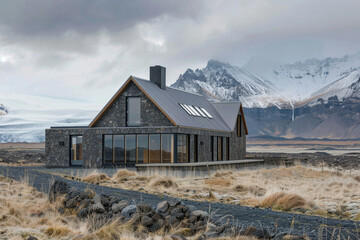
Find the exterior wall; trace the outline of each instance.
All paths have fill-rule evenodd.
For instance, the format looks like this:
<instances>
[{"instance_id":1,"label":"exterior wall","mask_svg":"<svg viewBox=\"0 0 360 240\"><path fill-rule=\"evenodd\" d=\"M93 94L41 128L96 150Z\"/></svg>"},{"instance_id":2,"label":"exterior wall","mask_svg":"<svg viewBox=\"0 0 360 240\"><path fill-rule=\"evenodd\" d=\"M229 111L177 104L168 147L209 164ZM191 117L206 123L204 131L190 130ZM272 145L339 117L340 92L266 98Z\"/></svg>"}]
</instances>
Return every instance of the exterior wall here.
<instances>
[{"instance_id":1,"label":"exterior wall","mask_svg":"<svg viewBox=\"0 0 360 240\"><path fill-rule=\"evenodd\" d=\"M141 90L131 81L129 85L121 95L111 106L100 120L96 123L95 127L126 127L126 97L135 96L141 97L141 127L164 126L173 126L172 122L164 115L161 111Z\"/></svg>"},{"instance_id":2,"label":"exterior wall","mask_svg":"<svg viewBox=\"0 0 360 240\"><path fill-rule=\"evenodd\" d=\"M230 147L229 145L230 151L230 160L238 160L245 159L246 157L246 136L245 129L244 125L243 118L240 119L242 120L241 127L241 137L238 137L237 134L237 130L238 124L236 124L236 126L234 130L231 134L230 141Z\"/></svg>"},{"instance_id":3,"label":"exterior wall","mask_svg":"<svg viewBox=\"0 0 360 240\"><path fill-rule=\"evenodd\" d=\"M103 166L103 135L112 134L140 134L163 133L177 133L190 134L190 142L189 146L190 154L190 162L194 162L194 135L198 135L198 161L201 162L211 161L211 136L218 137L216 136L229 137L230 143L230 160L244 159L245 157L245 137L240 138L236 137L236 131L233 133L227 133L212 131L175 127L126 127L122 128L54 128L46 130L46 147L47 166L52 167L66 167L70 165L70 135L83 135L83 167L90 168ZM64 146L61 146L59 142L64 142ZM217 149L214 145L215 155L217 150ZM243 130L243 136L245 136L245 131ZM237 153L237 151L244 151L241 153Z\"/></svg>"}]
</instances>

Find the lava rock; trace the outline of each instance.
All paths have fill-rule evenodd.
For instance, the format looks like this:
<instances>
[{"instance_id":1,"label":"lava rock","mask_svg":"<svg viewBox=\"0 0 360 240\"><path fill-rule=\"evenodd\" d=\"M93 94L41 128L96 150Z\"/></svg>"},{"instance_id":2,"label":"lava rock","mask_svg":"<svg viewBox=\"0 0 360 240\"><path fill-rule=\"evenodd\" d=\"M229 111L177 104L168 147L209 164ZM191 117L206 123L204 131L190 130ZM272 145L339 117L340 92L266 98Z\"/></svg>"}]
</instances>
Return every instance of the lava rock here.
<instances>
[{"instance_id":1,"label":"lava rock","mask_svg":"<svg viewBox=\"0 0 360 240\"><path fill-rule=\"evenodd\" d=\"M61 180L55 180L55 181L52 185L49 191L49 193L48 197L50 202L54 202L58 196L68 193L69 188L67 183Z\"/></svg>"},{"instance_id":2,"label":"lava rock","mask_svg":"<svg viewBox=\"0 0 360 240\"><path fill-rule=\"evenodd\" d=\"M94 204L90 206L90 212L101 213L105 212L105 210L104 206L100 203L94 203Z\"/></svg>"},{"instance_id":3,"label":"lava rock","mask_svg":"<svg viewBox=\"0 0 360 240\"><path fill-rule=\"evenodd\" d=\"M81 209L77 214L77 217L80 218L84 218L88 216L89 210L86 208Z\"/></svg>"},{"instance_id":4,"label":"lava rock","mask_svg":"<svg viewBox=\"0 0 360 240\"><path fill-rule=\"evenodd\" d=\"M117 203L113 204L111 208L113 213L115 213L115 214L122 211L125 207L129 206L129 203L127 201L123 200Z\"/></svg>"},{"instance_id":5,"label":"lava rock","mask_svg":"<svg viewBox=\"0 0 360 240\"><path fill-rule=\"evenodd\" d=\"M153 221L150 217L146 216L143 216L141 220L141 224L146 227L150 227L153 223Z\"/></svg>"},{"instance_id":6,"label":"lava rock","mask_svg":"<svg viewBox=\"0 0 360 240\"><path fill-rule=\"evenodd\" d=\"M164 213L168 210L169 206L169 205L167 201L163 201L163 202L158 203L156 211L158 213Z\"/></svg>"},{"instance_id":7,"label":"lava rock","mask_svg":"<svg viewBox=\"0 0 360 240\"><path fill-rule=\"evenodd\" d=\"M122 208L121 215L124 216L125 218L129 218L136 212L137 208L135 205L130 205L128 206L123 209Z\"/></svg>"}]
</instances>

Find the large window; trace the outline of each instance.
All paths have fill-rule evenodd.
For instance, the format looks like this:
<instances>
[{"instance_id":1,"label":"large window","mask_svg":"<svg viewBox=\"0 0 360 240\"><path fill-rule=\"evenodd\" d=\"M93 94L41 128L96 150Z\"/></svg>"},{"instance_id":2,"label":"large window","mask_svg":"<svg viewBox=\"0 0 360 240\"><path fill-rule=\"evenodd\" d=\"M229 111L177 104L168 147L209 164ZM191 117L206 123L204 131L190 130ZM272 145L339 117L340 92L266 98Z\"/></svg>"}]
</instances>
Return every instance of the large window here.
<instances>
[{"instance_id":1,"label":"large window","mask_svg":"<svg viewBox=\"0 0 360 240\"><path fill-rule=\"evenodd\" d=\"M126 147L126 163L135 163L136 161L136 135L125 135L125 139L126 139L125 143Z\"/></svg>"},{"instance_id":2,"label":"large window","mask_svg":"<svg viewBox=\"0 0 360 240\"><path fill-rule=\"evenodd\" d=\"M194 162L198 162L198 135L194 135Z\"/></svg>"},{"instance_id":3,"label":"large window","mask_svg":"<svg viewBox=\"0 0 360 240\"><path fill-rule=\"evenodd\" d=\"M177 162L189 162L188 142L188 135L184 134L178 134L177 137Z\"/></svg>"},{"instance_id":4,"label":"large window","mask_svg":"<svg viewBox=\"0 0 360 240\"><path fill-rule=\"evenodd\" d=\"M113 163L113 135L105 135L104 138L104 162L107 163Z\"/></svg>"},{"instance_id":5,"label":"large window","mask_svg":"<svg viewBox=\"0 0 360 240\"><path fill-rule=\"evenodd\" d=\"M124 135L114 135L114 160L113 162L117 164L124 164L125 162L125 148Z\"/></svg>"},{"instance_id":6,"label":"large window","mask_svg":"<svg viewBox=\"0 0 360 240\"><path fill-rule=\"evenodd\" d=\"M212 150L213 156L212 154L213 158L213 161L217 161L218 159L217 151L218 141L217 142L218 138L216 136L212 137L213 142L212 140L212 142L213 152Z\"/></svg>"},{"instance_id":7,"label":"large window","mask_svg":"<svg viewBox=\"0 0 360 240\"><path fill-rule=\"evenodd\" d=\"M141 134L137 135L137 155L138 163L148 163L149 161L149 135L145 134Z\"/></svg>"},{"instance_id":8,"label":"large window","mask_svg":"<svg viewBox=\"0 0 360 240\"><path fill-rule=\"evenodd\" d=\"M229 138L227 137L223 137L222 142L222 160L229 160L229 147L228 149L229 143Z\"/></svg>"},{"instance_id":9,"label":"large window","mask_svg":"<svg viewBox=\"0 0 360 240\"><path fill-rule=\"evenodd\" d=\"M140 97L127 97L127 126L140 126L141 122L141 110Z\"/></svg>"},{"instance_id":10,"label":"large window","mask_svg":"<svg viewBox=\"0 0 360 240\"><path fill-rule=\"evenodd\" d=\"M174 145L173 138L173 134L162 134L161 137L161 151L162 157L161 155L162 163L170 163L174 162L173 159L173 149Z\"/></svg>"},{"instance_id":11,"label":"large window","mask_svg":"<svg viewBox=\"0 0 360 240\"><path fill-rule=\"evenodd\" d=\"M160 146L161 146L160 140L161 142L160 134L150 134L149 137L149 163L161 163L161 155L160 150L161 150Z\"/></svg>"},{"instance_id":12,"label":"large window","mask_svg":"<svg viewBox=\"0 0 360 240\"><path fill-rule=\"evenodd\" d=\"M82 136L71 136L71 139L70 160L71 165L75 165L73 166L80 165L81 167L83 158L82 145Z\"/></svg>"},{"instance_id":13,"label":"large window","mask_svg":"<svg viewBox=\"0 0 360 240\"><path fill-rule=\"evenodd\" d=\"M219 161L223 160L222 155L222 137L218 137L218 142L217 149L218 153L217 151L218 155L218 161Z\"/></svg>"},{"instance_id":14,"label":"large window","mask_svg":"<svg viewBox=\"0 0 360 240\"><path fill-rule=\"evenodd\" d=\"M104 155L104 163L113 164L124 164L147 163L174 163L174 149L175 145L174 140L174 134L129 134L127 135L104 135L103 141Z\"/></svg>"}]
</instances>

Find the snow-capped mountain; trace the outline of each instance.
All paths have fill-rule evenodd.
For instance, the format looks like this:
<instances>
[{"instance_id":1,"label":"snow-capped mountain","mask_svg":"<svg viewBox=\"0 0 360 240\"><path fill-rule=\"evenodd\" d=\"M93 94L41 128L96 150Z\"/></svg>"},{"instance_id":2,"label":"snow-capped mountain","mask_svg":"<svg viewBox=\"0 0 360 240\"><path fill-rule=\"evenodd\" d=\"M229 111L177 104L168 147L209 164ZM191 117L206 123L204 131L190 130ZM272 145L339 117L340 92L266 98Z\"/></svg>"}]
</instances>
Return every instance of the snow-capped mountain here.
<instances>
[{"instance_id":1,"label":"snow-capped mountain","mask_svg":"<svg viewBox=\"0 0 360 240\"><path fill-rule=\"evenodd\" d=\"M171 87L177 88L186 91L203 95L209 99L215 101L241 101L245 105L249 107L254 106L266 107L269 102L275 101L281 102L282 100L275 94L277 91L275 87L271 82L260 79L255 75L239 67L235 66L215 60L210 60L205 68L193 70L189 69L183 74L179 76L179 78ZM262 98L260 102L258 98Z\"/></svg>"},{"instance_id":2,"label":"snow-capped mountain","mask_svg":"<svg viewBox=\"0 0 360 240\"><path fill-rule=\"evenodd\" d=\"M45 135L45 128L49 128L51 126L68 126L72 125L81 126L85 126L89 124L98 111L94 111L100 107L93 104L70 100L59 99L55 98L39 96L14 94L0 93L0 102L4 105L0 105L0 111L7 114L0 114L0 142L40 142L44 141Z\"/></svg>"},{"instance_id":3,"label":"snow-capped mountain","mask_svg":"<svg viewBox=\"0 0 360 240\"><path fill-rule=\"evenodd\" d=\"M183 74L179 78L172 86L176 88L206 96L209 100L218 101L242 101L247 120L250 135L268 135L286 137L325 138L360 138L360 53L354 55L341 58L312 59L300 62L259 69L245 67L241 68L217 61L211 60L205 68L193 70L189 69Z\"/></svg>"},{"instance_id":4,"label":"snow-capped mountain","mask_svg":"<svg viewBox=\"0 0 360 240\"><path fill-rule=\"evenodd\" d=\"M205 68L193 70L188 69L184 74L180 75L178 79L171 87L177 88L190 92L205 95L209 100L220 101L241 101L245 107L263 107L276 106L280 108L291 108L294 106L301 106L310 102L315 105L317 99L322 97L325 102L331 96L337 95L340 100L352 96L357 96L353 91L352 85L358 81L360 76L360 53L354 55L341 58L327 58L322 60L312 59L292 64L284 64L267 71L260 69L257 71L252 68L253 73L248 70L215 60L210 60Z\"/></svg>"}]
</instances>

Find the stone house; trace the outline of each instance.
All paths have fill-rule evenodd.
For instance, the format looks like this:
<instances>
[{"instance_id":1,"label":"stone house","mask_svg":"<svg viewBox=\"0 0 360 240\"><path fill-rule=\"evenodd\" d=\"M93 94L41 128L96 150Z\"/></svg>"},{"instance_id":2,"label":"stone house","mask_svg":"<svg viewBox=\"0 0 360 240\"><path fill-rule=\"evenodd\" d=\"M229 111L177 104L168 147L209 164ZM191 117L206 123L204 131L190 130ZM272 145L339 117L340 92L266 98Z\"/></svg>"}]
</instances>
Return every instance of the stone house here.
<instances>
[{"instance_id":1,"label":"stone house","mask_svg":"<svg viewBox=\"0 0 360 240\"><path fill-rule=\"evenodd\" d=\"M46 130L46 138L45 149L48 167L65 167L69 166L96 167L117 166L121 167L147 163L188 163L214 161L236 160L245 159L247 129L241 102L225 102L217 103L209 102L205 97L175 89L166 86L166 68L159 66L150 67L150 81L131 76L127 80L88 126L84 127L52 127Z\"/></svg>"}]
</instances>

